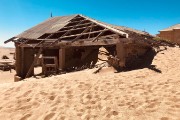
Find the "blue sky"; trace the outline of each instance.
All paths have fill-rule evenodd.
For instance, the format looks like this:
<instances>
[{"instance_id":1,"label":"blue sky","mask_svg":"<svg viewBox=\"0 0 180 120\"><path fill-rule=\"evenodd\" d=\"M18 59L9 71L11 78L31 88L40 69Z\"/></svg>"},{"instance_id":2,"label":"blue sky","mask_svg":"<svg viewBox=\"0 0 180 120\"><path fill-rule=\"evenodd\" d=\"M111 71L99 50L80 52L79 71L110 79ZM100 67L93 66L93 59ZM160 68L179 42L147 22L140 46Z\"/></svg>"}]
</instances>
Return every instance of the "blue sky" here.
<instances>
[{"instance_id":1,"label":"blue sky","mask_svg":"<svg viewBox=\"0 0 180 120\"><path fill-rule=\"evenodd\" d=\"M152 34L157 34L159 30L163 29L172 25L180 23L180 0L0 0L0 46L4 46L3 42L8 39L41 22L49 18L52 11L53 16L61 16L75 14L82 14L101 21L117 25L127 26L133 28L140 30L144 30ZM5 46L13 46L12 43Z\"/></svg>"}]
</instances>

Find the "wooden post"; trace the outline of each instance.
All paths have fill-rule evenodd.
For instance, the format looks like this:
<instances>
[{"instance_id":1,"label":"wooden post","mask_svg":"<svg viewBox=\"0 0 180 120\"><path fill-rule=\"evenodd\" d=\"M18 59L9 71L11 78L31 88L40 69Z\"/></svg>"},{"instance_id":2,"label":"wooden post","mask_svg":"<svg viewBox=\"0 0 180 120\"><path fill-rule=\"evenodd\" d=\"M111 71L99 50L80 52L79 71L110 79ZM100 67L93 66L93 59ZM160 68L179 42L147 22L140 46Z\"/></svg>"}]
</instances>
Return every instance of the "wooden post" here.
<instances>
[{"instance_id":1,"label":"wooden post","mask_svg":"<svg viewBox=\"0 0 180 120\"><path fill-rule=\"evenodd\" d=\"M120 40L116 45L116 48L117 56L120 61L119 62L119 66L121 67L125 67L126 57L126 51L124 45Z\"/></svg>"},{"instance_id":2,"label":"wooden post","mask_svg":"<svg viewBox=\"0 0 180 120\"><path fill-rule=\"evenodd\" d=\"M62 70L65 68L65 48L61 48L60 50L59 48L59 69Z\"/></svg>"},{"instance_id":3,"label":"wooden post","mask_svg":"<svg viewBox=\"0 0 180 120\"><path fill-rule=\"evenodd\" d=\"M15 64L16 74L17 76L21 76L21 56L22 52L21 54L22 50L21 52L21 46L20 48L16 42L15 47L16 47L15 50L15 54L16 58L15 56L16 59Z\"/></svg>"},{"instance_id":4,"label":"wooden post","mask_svg":"<svg viewBox=\"0 0 180 120\"><path fill-rule=\"evenodd\" d=\"M29 56L24 57L26 58L26 65L25 74L25 78L32 77L30 76L34 75L34 65L36 64L39 57L42 52L42 48L40 48L38 53L34 59L34 53L33 49L27 50L26 51L27 53L25 54ZM29 54L30 55L27 54L28 52ZM28 61L29 59L29 63Z\"/></svg>"},{"instance_id":5,"label":"wooden post","mask_svg":"<svg viewBox=\"0 0 180 120\"><path fill-rule=\"evenodd\" d=\"M24 75L24 65L25 67L24 63L25 65L24 61L25 63L24 59L25 57L24 50L26 50L22 47L20 47L21 53L21 57L20 55L21 59L21 77L24 77L23 73Z\"/></svg>"}]
</instances>

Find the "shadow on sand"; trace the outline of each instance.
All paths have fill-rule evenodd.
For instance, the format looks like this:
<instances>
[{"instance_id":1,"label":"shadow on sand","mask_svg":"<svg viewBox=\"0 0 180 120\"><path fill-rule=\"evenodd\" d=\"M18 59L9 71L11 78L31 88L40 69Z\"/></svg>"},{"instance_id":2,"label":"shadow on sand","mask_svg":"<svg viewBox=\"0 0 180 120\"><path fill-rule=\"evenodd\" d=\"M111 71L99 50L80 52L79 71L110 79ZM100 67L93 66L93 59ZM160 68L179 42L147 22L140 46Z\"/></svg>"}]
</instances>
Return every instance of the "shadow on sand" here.
<instances>
[{"instance_id":1,"label":"shadow on sand","mask_svg":"<svg viewBox=\"0 0 180 120\"><path fill-rule=\"evenodd\" d=\"M126 66L127 67L122 69L116 68L118 72L122 72L120 71L126 72L128 71L140 69L147 68L156 72L161 73L162 73L162 71L158 69L157 69L155 65L152 65L153 60L156 55L158 52L157 53L154 49L150 49L142 56L138 56L130 58L129 57L130 61L129 59L130 62L127 62Z\"/></svg>"}]
</instances>

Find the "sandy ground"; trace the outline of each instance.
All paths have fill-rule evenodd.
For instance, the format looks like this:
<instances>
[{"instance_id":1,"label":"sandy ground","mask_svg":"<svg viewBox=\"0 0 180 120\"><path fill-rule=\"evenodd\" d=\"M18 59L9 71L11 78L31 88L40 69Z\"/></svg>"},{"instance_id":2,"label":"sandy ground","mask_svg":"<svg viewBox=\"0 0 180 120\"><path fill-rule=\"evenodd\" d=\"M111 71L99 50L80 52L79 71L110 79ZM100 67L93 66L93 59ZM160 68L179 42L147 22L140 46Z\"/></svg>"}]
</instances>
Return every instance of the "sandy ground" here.
<instances>
[{"instance_id":1,"label":"sandy ground","mask_svg":"<svg viewBox=\"0 0 180 120\"><path fill-rule=\"evenodd\" d=\"M6 72L0 70L0 84L3 83L8 83L12 82L10 83L14 82L14 76L16 72L15 71L15 70L10 71L12 72L8 71L4 71Z\"/></svg>"},{"instance_id":2,"label":"sandy ground","mask_svg":"<svg viewBox=\"0 0 180 120\"><path fill-rule=\"evenodd\" d=\"M152 64L157 66L155 67L163 72L161 74L147 68L127 72L115 73L113 68L104 68L97 75L92 73L98 68L54 76L42 79L31 78L17 83L4 83L0 84L0 119L5 120L180 120L180 48L175 48L170 48L157 54Z\"/></svg>"},{"instance_id":3,"label":"sandy ground","mask_svg":"<svg viewBox=\"0 0 180 120\"><path fill-rule=\"evenodd\" d=\"M13 59L13 55L12 54L10 54L15 52L15 48L8 48L0 47L0 60L1 60L3 55L4 55L8 56L11 61Z\"/></svg>"},{"instance_id":4,"label":"sandy ground","mask_svg":"<svg viewBox=\"0 0 180 120\"><path fill-rule=\"evenodd\" d=\"M12 62L13 61L15 60L13 59L14 55L12 53L16 52L15 51L15 49L13 48L8 48L0 47L0 65L1 63L1 62L8 61ZM14 78L15 70L10 71L12 72L8 71L4 71L6 72L0 70L0 83L7 83L15 81L13 80ZM3 60L2 57L4 55L5 55L10 59Z\"/></svg>"}]
</instances>

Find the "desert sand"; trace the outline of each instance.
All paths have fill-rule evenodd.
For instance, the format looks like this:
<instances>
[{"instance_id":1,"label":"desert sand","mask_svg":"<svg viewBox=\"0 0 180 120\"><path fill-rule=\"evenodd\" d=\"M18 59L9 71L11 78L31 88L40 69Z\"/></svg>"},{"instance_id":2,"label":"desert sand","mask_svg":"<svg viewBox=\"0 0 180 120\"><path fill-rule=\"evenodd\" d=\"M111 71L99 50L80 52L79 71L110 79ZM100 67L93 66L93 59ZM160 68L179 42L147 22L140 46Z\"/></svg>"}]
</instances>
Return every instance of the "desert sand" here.
<instances>
[{"instance_id":1,"label":"desert sand","mask_svg":"<svg viewBox=\"0 0 180 120\"><path fill-rule=\"evenodd\" d=\"M15 52L15 48L9 48L1 47L0 45L0 62L5 61L10 61L14 62L14 57L13 59L14 56L15 55L11 54ZM10 71L12 72L8 71L4 71L6 72L0 70L0 83L6 83L13 82L13 79L15 74L15 70ZM2 59L3 55L5 55L10 59Z\"/></svg>"},{"instance_id":2,"label":"desert sand","mask_svg":"<svg viewBox=\"0 0 180 120\"><path fill-rule=\"evenodd\" d=\"M147 68L125 72L115 73L113 68L104 67L98 74L92 74L98 68L91 69L65 74L50 77L41 79L30 78L20 82L13 83L4 83L0 84L0 119L3 120L180 120L180 47L169 48L168 46L167 50L161 51L155 57L152 64L156 66L156 68L162 71L162 73L156 72ZM0 75L0 80L3 81L1 77Z\"/></svg>"}]
</instances>

